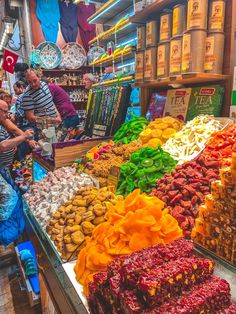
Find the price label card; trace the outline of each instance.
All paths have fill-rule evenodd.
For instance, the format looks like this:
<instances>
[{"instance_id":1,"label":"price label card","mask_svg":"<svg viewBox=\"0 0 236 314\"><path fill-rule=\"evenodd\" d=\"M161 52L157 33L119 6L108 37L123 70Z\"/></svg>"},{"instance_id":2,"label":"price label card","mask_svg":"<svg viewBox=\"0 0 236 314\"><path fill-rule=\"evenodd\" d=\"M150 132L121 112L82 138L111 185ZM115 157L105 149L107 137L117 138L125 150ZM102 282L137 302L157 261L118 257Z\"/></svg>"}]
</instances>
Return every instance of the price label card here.
<instances>
[{"instance_id":1,"label":"price label card","mask_svg":"<svg viewBox=\"0 0 236 314\"><path fill-rule=\"evenodd\" d=\"M118 185L119 178L120 174L120 168L116 166L113 166L110 171L107 182L108 186L113 188L113 192L116 192Z\"/></svg>"}]
</instances>

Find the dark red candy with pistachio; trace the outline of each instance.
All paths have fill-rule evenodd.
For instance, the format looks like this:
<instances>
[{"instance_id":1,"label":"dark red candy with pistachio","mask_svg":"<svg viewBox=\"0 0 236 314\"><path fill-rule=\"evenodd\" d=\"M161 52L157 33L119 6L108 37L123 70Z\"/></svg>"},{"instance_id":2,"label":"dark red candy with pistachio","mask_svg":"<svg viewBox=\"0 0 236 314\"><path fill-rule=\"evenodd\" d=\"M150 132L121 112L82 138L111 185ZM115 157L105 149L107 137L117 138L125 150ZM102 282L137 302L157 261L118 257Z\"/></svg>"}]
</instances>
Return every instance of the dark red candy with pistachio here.
<instances>
[{"instance_id":1,"label":"dark red candy with pistachio","mask_svg":"<svg viewBox=\"0 0 236 314\"><path fill-rule=\"evenodd\" d=\"M150 307L152 307L156 305L160 305L167 301L173 296L182 294L183 291L190 288L195 284L197 284L211 277L213 273L214 269L212 260L206 259L201 259L195 257L191 258L181 258L175 261L171 261L161 266L154 267L151 272L147 272L141 275L138 280L138 290L142 292L143 298L145 302L147 302Z\"/></svg>"}]
</instances>

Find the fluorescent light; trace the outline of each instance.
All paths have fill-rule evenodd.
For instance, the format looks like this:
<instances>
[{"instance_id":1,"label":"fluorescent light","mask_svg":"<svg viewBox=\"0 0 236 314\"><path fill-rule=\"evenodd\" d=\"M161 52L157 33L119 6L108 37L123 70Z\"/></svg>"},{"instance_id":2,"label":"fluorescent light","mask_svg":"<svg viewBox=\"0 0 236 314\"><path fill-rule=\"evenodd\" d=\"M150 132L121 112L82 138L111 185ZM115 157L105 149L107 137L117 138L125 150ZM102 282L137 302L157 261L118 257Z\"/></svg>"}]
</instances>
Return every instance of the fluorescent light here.
<instances>
[{"instance_id":1,"label":"fluorescent light","mask_svg":"<svg viewBox=\"0 0 236 314\"><path fill-rule=\"evenodd\" d=\"M116 48L118 48L122 46L125 46L134 41L137 41L137 37L135 37L127 41L116 46Z\"/></svg>"},{"instance_id":2,"label":"fluorescent light","mask_svg":"<svg viewBox=\"0 0 236 314\"><path fill-rule=\"evenodd\" d=\"M118 0L116 1L111 5L104 10L102 11L92 19L88 22L91 24L94 24L92 23L101 16L105 14L107 12L122 0Z\"/></svg>"},{"instance_id":3,"label":"fluorescent light","mask_svg":"<svg viewBox=\"0 0 236 314\"><path fill-rule=\"evenodd\" d=\"M130 62L132 63L128 63L118 66L117 69L122 69L122 68L130 66L135 65L135 62Z\"/></svg>"}]
</instances>

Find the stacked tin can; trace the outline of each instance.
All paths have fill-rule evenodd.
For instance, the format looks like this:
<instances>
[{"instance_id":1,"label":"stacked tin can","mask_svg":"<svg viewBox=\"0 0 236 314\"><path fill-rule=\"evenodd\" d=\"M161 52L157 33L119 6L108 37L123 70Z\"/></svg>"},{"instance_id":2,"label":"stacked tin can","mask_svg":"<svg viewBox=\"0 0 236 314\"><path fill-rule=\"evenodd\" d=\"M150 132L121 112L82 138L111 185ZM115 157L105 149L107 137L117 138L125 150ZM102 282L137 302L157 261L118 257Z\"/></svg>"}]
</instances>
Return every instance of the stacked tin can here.
<instances>
[{"instance_id":1,"label":"stacked tin can","mask_svg":"<svg viewBox=\"0 0 236 314\"><path fill-rule=\"evenodd\" d=\"M208 33L206 41L206 51L204 68L205 72L210 73L216 73L221 74L223 71L224 46L225 38L224 28L225 16L225 0L213 0L210 4L209 10L208 29Z\"/></svg>"},{"instance_id":2,"label":"stacked tin can","mask_svg":"<svg viewBox=\"0 0 236 314\"><path fill-rule=\"evenodd\" d=\"M150 80L155 80L156 78L156 68L157 56L156 58L157 52L158 32L158 21L156 20L152 20L146 24L146 46L144 62L145 61L144 79L149 81Z\"/></svg>"},{"instance_id":3,"label":"stacked tin can","mask_svg":"<svg viewBox=\"0 0 236 314\"><path fill-rule=\"evenodd\" d=\"M136 81L143 81L144 79L144 57L146 45L146 26L139 26L137 29L137 34L138 40L137 44L136 57L136 64L135 77Z\"/></svg>"}]
</instances>

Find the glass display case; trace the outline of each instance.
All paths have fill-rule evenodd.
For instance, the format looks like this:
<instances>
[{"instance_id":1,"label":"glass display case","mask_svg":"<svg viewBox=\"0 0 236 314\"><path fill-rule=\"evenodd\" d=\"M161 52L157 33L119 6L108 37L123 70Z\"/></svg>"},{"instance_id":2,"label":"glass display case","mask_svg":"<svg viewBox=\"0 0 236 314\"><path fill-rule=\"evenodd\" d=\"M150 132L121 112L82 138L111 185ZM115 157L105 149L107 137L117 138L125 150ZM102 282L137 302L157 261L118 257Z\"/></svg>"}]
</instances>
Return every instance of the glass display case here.
<instances>
[{"instance_id":1,"label":"glass display case","mask_svg":"<svg viewBox=\"0 0 236 314\"><path fill-rule=\"evenodd\" d=\"M28 206L26 200L24 203L24 211L27 227L26 229L29 236L34 245L37 255L39 271L43 278L53 302L55 308L58 313L78 313L82 314L89 313L87 305L86 299L82 292L82 288L75 278L74 268L76 261L64 262L61 258L53 243L37 221ZM223 278L229 282L231 286L231 291L234 302L236 302L236 268L230 264L207 251L196 245L194 252L197 256L211 258L215 264L215 275L219 277Z\"/></svg>"}]
</instances>

